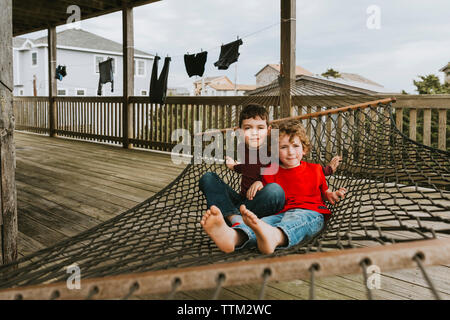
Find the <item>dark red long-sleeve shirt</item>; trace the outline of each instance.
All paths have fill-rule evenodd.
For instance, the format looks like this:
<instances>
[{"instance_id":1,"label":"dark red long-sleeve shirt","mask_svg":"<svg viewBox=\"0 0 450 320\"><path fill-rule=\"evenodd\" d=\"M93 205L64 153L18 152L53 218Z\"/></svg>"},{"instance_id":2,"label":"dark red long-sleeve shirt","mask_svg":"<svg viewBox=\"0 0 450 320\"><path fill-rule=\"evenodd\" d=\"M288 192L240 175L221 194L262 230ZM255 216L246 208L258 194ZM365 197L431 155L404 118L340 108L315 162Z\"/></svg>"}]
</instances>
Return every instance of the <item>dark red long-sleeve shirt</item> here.
<instances>
[{"instance_id":1,"label":"dark red long-sleeve shirt","mask_svg":"<svg viewBox=\"0 0 450 320\"><path fill-rule=\"evenodd\" d=\"M256 159L251 159L252 160L257 160L250 163L250 151L246 144L244 147L245 152L244 159L245 159L243 163L235 165L234 170L239 173L242 174L240 194L245 198L248 190L255 181L262 181L261 173L261 169L265 166L260 162L259 152L255 152L256 156ZM322 168L323 172L325 176L331 175L333 172L329 165Z\"/></svg>"}]
</instances>

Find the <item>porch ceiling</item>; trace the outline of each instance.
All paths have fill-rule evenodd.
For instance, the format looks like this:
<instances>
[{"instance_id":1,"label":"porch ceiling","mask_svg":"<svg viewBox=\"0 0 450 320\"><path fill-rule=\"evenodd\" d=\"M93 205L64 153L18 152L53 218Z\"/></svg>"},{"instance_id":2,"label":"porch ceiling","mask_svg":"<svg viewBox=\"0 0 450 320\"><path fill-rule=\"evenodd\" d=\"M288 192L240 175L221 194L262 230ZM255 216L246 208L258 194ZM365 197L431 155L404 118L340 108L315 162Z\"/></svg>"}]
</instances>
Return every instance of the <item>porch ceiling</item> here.
<instances>
[{"instance_id":1,"label":"porch ceiling","mask_svg":"<svg viewBox=\"0 0 450 320\"><path fill-rule=\"evenodd\" d=\"M65 25L69 16L73 13L67 13L67 8L72 5L76 5L80 7L81 15L81 20L87 19L118 11L122 10L123 6L131 7L135 7L146 4L156 2L162 0L56 0L13 0L13 36L18 36L24 34L49 28L51 26Z\"/></svg>"}]
</instances>

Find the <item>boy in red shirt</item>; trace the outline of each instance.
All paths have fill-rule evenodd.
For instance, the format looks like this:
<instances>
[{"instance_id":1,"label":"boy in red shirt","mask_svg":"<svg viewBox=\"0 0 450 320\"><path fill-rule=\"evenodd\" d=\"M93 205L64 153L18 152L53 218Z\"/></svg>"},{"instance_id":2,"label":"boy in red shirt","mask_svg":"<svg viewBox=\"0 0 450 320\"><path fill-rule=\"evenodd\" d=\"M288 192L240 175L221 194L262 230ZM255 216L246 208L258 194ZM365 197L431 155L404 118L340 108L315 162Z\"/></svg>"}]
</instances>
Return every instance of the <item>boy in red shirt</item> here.
<instances>
[{"instance_id":1,"label":"boy in red shirt","mask_svg":"<svg viewBox=\"0 0 450 320\"><path fill-rule=\"evenodd\" d=\"M214 206L206 212L201 221L202 226L219 248L225 252L231 252L238 248L256 245L262 254L272 254L277 247L284 248L292 247L304 239L312 237L321 230L324 224L324 217L331 214L323 201L323 198L333 204L345 196L346 189L342 188L335 192L330 191L327 186L323 170L319 164L313 164L302 161L303 156L310 150L310 142L305 130L299 121L289 121L279 124L279 164L273 164L264 171L260 187L273 183L279 184L283 188L285 195L285 203L283 209L276 214L264 217L260 219L244 205L240 205L240 212L244 223L229 228L223 221L220 210Z\"/></svg>"}]
</instances>

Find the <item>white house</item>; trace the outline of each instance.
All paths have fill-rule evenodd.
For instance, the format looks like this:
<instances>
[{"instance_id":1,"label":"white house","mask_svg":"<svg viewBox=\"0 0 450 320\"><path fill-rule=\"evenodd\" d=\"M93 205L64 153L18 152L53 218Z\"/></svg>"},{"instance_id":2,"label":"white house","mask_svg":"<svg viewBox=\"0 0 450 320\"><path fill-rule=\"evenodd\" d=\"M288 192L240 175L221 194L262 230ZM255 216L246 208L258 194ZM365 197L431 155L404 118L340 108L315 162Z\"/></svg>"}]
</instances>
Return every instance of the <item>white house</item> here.
<instances>
[{"instance_id":1,"label":"white house","mask_svg":"<svg viewBox=\"0 0 450 320\"><path fill-rule=\"evenodd\" d=\"M102 96L122 96L123 90L123 83L122 44L110 40L80 29L68 29L57 33L57 65L66 65L67 75L62 81L56 80L58 96L97 96L98 83L99 79L98 64L109 57L114 59L113 69L114 73L114 92L111 92L111 83L103 85ZM33 40L16 36L13 40L14 86L14 96L48 96L48 63L47 36ZM135 49L135 96L149 95L150 78L154 55Z\"/></svg>"},{"instance_id":2,"label":"white house","mask_svg":"<svg viewBox=\"0 0 450 320\"><path fill-rule=\"evenodd\" d=\"M450 62L448 63L446 63L448 64L439 70L439 71L444 73L444 83L450 83Z\"/></svg>"},{"instance_id":3,"label":"white house","mask_svg":"<svg viewBox=\"0 0 450 320\"><path fill-rule=\"evenodd\" d=\"M217 96L240 96L244 95L247 91L256 89L255 85L234 84L228 77L224 76L219 76L217 77L206 77L202 79L198 80L194 82L194 95Z\"/></svg>"}]
</instances>

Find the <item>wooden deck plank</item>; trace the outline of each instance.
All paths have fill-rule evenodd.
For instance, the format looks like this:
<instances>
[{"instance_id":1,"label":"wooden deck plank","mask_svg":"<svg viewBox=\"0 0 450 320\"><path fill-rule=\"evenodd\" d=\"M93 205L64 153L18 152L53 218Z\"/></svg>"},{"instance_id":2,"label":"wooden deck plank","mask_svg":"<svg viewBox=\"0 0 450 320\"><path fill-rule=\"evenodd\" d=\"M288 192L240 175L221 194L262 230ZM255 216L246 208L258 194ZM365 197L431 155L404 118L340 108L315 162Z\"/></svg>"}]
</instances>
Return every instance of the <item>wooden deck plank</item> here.
<instances>
[{"instance_id":1,"label":"wooden deck plank","mask_svg":"<svg viewBox=\"0 0 450 320\"><path fill-rule=\"evenodd\" d=\"M40 164L49 166L50 165L66 171L70 170L81 175L84 173L87 175L91 173L99 175L108 178L114 177L116 182L118 181L124 184L133 186L137 183L153 191L158 190L176 177L180 171L181 166L177 170L163 169L155 164L145 166L141 164L139 168L132 168L132 164L120 166L112 166L108 157L103 158L97 161L93 161L71 155L71 161L67 162L67 156L63 155L53 155L51 159L42 159L44 156L35 153L28 155L23 155L24 158L35 161L39 160ZM119 173L125 168L127 169L126 174ZM170 162L170 158L166 157L165 162ZM23 150L18 150L21 156ZM161 171L165 171L164 175Z\"/></svg>"},{"instance_id":2,"label":"wooden deck plank","mask_svg":"<svg viewBox=\"0 0 450 320\"><path fill-rule=\"evenodd\" d=\"M17 190L18 204L24 203L31 204L36 207L40 210L47 210L47 214L51 214L60 219L69 223L74 223L75 221L77 225L85 229L91 228L97 225L103 221L95 219L66 207L54 202L42 198L38 192L34 193L24 191L22 188Z\"/></svg>"}]
</instances>

